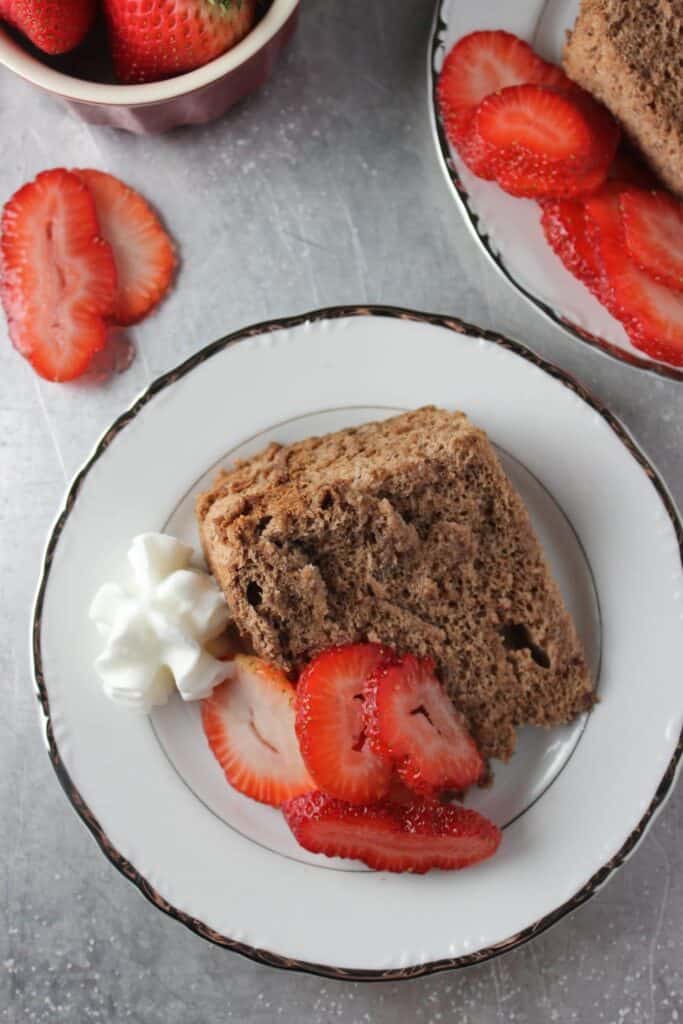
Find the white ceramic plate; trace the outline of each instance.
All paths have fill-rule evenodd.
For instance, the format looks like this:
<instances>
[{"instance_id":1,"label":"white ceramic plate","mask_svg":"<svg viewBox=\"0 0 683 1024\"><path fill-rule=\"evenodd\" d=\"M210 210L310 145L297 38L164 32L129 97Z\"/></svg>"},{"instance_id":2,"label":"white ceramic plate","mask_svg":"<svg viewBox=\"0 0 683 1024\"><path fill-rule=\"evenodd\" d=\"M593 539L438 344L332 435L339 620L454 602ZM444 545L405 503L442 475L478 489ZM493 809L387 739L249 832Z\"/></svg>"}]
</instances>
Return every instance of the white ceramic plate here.
<instances>
[{"instance_id":1,"label":"white ceramic plate","mask_svg":"<svg viewBox=\"0 0 683 1024\"><path fill-rule=\"evenodd\" d=\"M207 939L267 963L341 977L402 978L481 961L530 938L592 895L634 847L672 786L681 750L682 703L677 669L683 657L681 527L666 489L632 438L575 381L517 344L450 319L385 308L333 309L251 328L207 348L156 382L113 424L75 480L49 541L36 606L33 634L35 673L50 757L68 796L108 857L153 903ZM599 680L600 703L589 716L562 730L523 730L518 752L508 766L496 766L495 787L471 800L504 827L504 841L495 859L461 873L394 876L307 854L296 846L277 811L255 804L229 789L203 742L197 708L175 701L148 719L117 708L102 695L91 666L99 643L86 614L97 585L118 572L133 534L165 528L197 543L191 497L216 466L257 450L272 437L286 442L428 403L464 410L490 434L530 510Z\"/></svg>"},{"instance_id":2,"label":"white ceramic plate","mask_svg":"<svg viewBox=\"0 0 683 1024\"><path fill-rule=\"evenodd\" d=\"M461 37L478 29L504 29L528 41L539 54L548 60L559 63L567 30L573 26L579 7L579 0L477 0L476 4L464 0L438 0L428 56L429 103L433 134L445 174L470 231L499 271L526 299L574 338L589 344L610 356L673 379L683 380L683 370L653 359L634 347L621 324L610 315L585 286L569 273L547 243L540 224L540 208L536 202L510 197L494 183L482 180L469 171L447 139L439 114L436 91L438 77L445 56Z\"/></svg>"}]
</instances>

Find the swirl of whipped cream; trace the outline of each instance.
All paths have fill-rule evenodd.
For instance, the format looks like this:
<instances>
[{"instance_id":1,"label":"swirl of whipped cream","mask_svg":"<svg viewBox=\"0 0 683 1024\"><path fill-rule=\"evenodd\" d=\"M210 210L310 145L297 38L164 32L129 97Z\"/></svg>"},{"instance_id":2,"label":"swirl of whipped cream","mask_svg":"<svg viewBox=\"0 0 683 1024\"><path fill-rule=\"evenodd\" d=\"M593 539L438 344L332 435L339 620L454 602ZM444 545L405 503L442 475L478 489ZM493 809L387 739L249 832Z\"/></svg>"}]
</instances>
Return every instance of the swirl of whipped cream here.
<instances>
[{"instance_id":1,"label":"swirl of whipped cream","mask_svg":"<svg viewBox=\"0 0 683 1024\"><path fill-rule=\"evenodd\" d=\"M99 589L88 612L105 641L104 649L94 662L105 692L115 702L148 712L154 707L166 703L175 686L185 701L198 700L208 696L216 684L231 675L231 664L215 659L205 646L224 631L230 619L228 607L215 581L206 572L190 567L193 549L168 535L148 533L133 538L128 554L133 576L128 586L107 582Z\"/></svg>"}]
</instances>

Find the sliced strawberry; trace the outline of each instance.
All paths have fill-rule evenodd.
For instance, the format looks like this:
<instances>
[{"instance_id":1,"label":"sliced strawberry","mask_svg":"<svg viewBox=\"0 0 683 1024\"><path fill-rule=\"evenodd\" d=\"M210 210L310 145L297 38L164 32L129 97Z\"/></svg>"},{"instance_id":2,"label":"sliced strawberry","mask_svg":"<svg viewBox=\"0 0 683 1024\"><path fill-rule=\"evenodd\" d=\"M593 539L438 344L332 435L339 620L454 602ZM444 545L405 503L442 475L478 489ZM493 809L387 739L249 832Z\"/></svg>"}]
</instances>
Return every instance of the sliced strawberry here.
<instances>
[{"instance_id":1,"label":"sliced strawberry","mask_svg":"<svg viewBox=\"0 0 683 1024\"><path fill-rule=\"evenodd\" d=\"M619 191L589 198L585 203L588 235L599 248L600 259L604 270L603 300L608 309L623 323L634 345L655 358L677 365L683 365L683 294L656 281L638 266L628 253L619 208Z\"/></svg>"},{"instance_id":2,"label":"sliced strawberry","mask_svg":"<svg viewBox=\"0 0 683 1024\"><path fill-rule=\"evenodd\" d=\"M603 167L579 173L566 174L549 168L523 171L511 163L507 165L502 165L492 174L500 186L511 195L522 198L532 198L541 201L546 199L579 198L593 194L605 181L605 171Z\"/></svg>"},{"instance_id":3,"label":"sliced strawberry","mask_svg":"<svg viewBox=\"0 0 683 1024\"><path fill-rule=\"evenodd\" d=\"M567 269L593 292L597 271L593 249L588 243L586 232L583 201L579 199L554 199L544 201L541 205L541 225L548 244L559 257Z\"/></svg>"},{"instance_id":4,"label":"sliced strawberry","mask_svg":"<svg viewBox=\"0 0 683 1024\"><path fill-rule=\"evenodd\" d=\"M475 864L492 856L500 844L502 834L496 826L477 812L455 805L444 805L428 800L416 800L407 804L355 806L330 797L320 791L291 800L283 809L288 824L299 844L313 853L359 860L375 870L422 874L432 869L455 870Z\"/></svg>"},{"instance_id":5,"label":"sliced strawberry","mask_svg":"<svg viewBox=\"0 0 683 1024\"><path fill-rule=\"evenodd\" d=\"M402 781L413 790L424 795L434 796L444 790L463 791L484 777L486 767L462 715L456 710L435 673L434 662L408 654L388 664L380 665L367 682L365 690L364 718L366 733L373 750L393 763Z\"/></svg>"},{"instance_id":6,"label":"sliced strawberry","mask_svg":"<svg viewBox=\"0 0 683 1024\"><path fill-rule=\"evenodd\" d=\"M173 243L151 207L141 195L112 175L94 169L79 169L74 172L86 183L93 197L102 234L112 247L118 275L118 287L111 320L120 325L128 325L139 321L153 309L166 293L171 283L176 263Z\"/></svg>"},{"instance_id":7,"label":"sliced strawberry","mask_svg":"<svg viewBox=\"0 0 683 1024\"><path fill-rule=\"evenodd\" d=\"M608 174L614 162L622 137L621 129L619 124L608 109L594 98L591 94L575 85L565 95L582 113L590 127L592 138L592 145L589 163L591 170L603 169Z\"/></svg>"},{"instance_id":8,"label":"sliced strawberry","mask_svg":"<svg viewBox=\"0 0 683 1024\"><path fill-rule=\"evenodd\" d=\"M606 247L622 249L625 254L625 242L619 214L619 196L623 183L614 180L606 182L604 187L584 201L584 212L586 236L588 245L594 252L595 263L598 270L598 279L596 285L596 294L602 303L615 318L622 321L628 330L628 317L625 311L616 300L612 284L607 273L603 256Z\"/></svg>"},{"instance_id":9,"label":"sliced strawberry","mask_svg":"<svg viewBox=\"0 0 683 1024\"><path fill-rule=\"evenodd\" d=\"M481 138L499 153L501 162L513 161L522 168L543 166L547 163L562 161L564 168L570 164L582 169L590 156L594 142L589 122L572 98L554 89L534 84L522 84L502 89L483 100L477 109L474 119L474 128Z\"/></svg>"},{"instance_id":10,"label":"sliced strawberry","mask_svg":"<svg viewBox=\"0 0 683 1024\"><path fill-rule=\"evenodd\" d=\"M556 159L522 146L502 148L487 140L479 129L480 110L483 121L505 97L500 93L483 101L475 114L471 128L459 148L460 155L472 172L487 180L497 180L502 188L515 196L528 198L571 197L590 193L602 184L607 174L608 155L595 164L596 155L593 139L586 155L574 154ZM548 96L553 96L554 90L541 90ZM575 120L580 121L583 116L574 111Z\"/></svg>"},{"instance_id":11,"label":"sliced strawberry","mask_svg":"<svg viewBox=\"0 0 683 1024\"><path fill-rule=\"evenodd\" d=\"M116 271L110 247L100 236L95 206L89 191L77 176L63 169L54 169L39 174L36 179L19 190L5 205L2 217L0 295L7 316L12 343L43 377L55 381L71 380L83 373L93 357L106 343L106 318L111 313L116 285Z\"/></svg>"},{"instance_id":12,"label":"sliced strawberry","mask_svg":"<svg viewBox=\"0 0 683 1024\"><path fill-rule=\"evenodd\" d=\"M494 148L483 141L476 131L470 129L458 143L458 151L465 164L474 174L483 179L492 181L496 179L495 160L496 153Z\"/></svg>"},{"instance_id":13,"label":"sliced strawberry","mask_svg":"<svg viewBox=\"0 0 683 1024\"><path fill-rule=\"evenodd\" d=\"M675 290L683 290L683 204L664 191L633 190L622 192L619 201L620 210L628 251L639 267L647 272L658 281Z\"/></svg>"},{"instance_id":14,"label":"sliced strawberry","mask_svg":"<svg viewBox=\"0 0 683 1024\"><path fill-rule=\"evenodd\" d=\"M462 38L455 45L445 59L438 82L438 99L442 117L451 142L458 147L466 137L474 111L484 98L506 87L531 82L560 87L569 86L569 81L561 70L538 57L527 43L513 35L503 31L476 31Z\"/></svg>"},{"instance_id":15,"label":"sliced strawberry","mask_svg":"<svg viewBox=\"0 0 683 1024\"><path fill-rule=\"evenodd\" d=\"M408 787L397 774L393 774L391 780L389 790L382 802L391 805L402 805L411 804L415 801L416 797L415 791ZM430 797L422 797L426 800Z\"/></svg>"},{"instance_id":16,"label":"sliced strawberry","mask_svg":"<svg viewBox=\"0 0 683 1024\"><path fill-rule=\"evenodd\" d=\"M569 271L587 286L592 293L600 298L601 266L596 254L596 247L590 242L586 229L584 202L580 199L555 199L545 201L542 205L541 224L547 241Z\"/></svg>"},{"instance_id":17,"label":"sliced strawberry","mask_svg":"<svg viewBox=\"0 0 683 1024\"><path fill-rule=\"evenodd\" d=\"M366 739L363 715L364 689L367 679L390 654L386 648L372 644L359 644L332 648L322 653L309 664L300 677L297 688L296 730L305 764L319 788L339 799L358 804L370 803L382 799L388 791L392 772L391 765L373 751Z\"/></svg>"},{"instance_id":18,"label":"sliced strawberry","mask_svg":"<svg viewBox=\"0 0 683 1024\"><path fill-rule=\"evenodd\" d=\"M585 284L589 289L608 309L613 310L613 302L610 288L605 275L601 257L597 226L591 221L586 212L587 197L567 199L548 199L541 202L542 211L541 222L547 241L570 272ZM621 178L611 177L590 198L609 201L614 212L620 194L627 185ZM629 167L621 160L618 165L627 173Z\"/></svg>"},{"instance_id":19,"label":"sliced strawberry","mask_svg":"<svg viewBox=\"0 0 683 1024\"><path fill-rule=\"evenodd\" d=\"M482 101L473 118L469 147L475 149L479 164L483 165L505 190L516 196L539 197L573 196L594 190L604 181L618 142L619 130L611 116L588 96L576 90L567 92L532 84L506 88Z\"/></svg>"},{"instance_id":20,"label":"sliced strawberry","mask_svg":"<svg viewBox=\"0 0 683 1024\"><path fill-rule=\"evenodd\" d=\"M655 358L679 366L683 366L683 293L658 282L618 251L606 246L602 250L606 271L616 302L622 311L622 320L635 346Z\"/></svg>"},{"instance_id":21,"label":"sliced strawberry","mask_svg":"<svg viewBox=\"0 0 683 1024\"><path fill-rule=\"evenodd\" d=\"M282 672L272 665L253 656L239 655L233 661L233 674L202 702L201 711L204 731L211 750L221 766L228 781L234 788L255 800L275 806L314 788L301 757L294 728L296 690Z\"/></svg>"},{"instance_id":22,"label":"sliced strawberry","mask_svg":"<svg viewBox=\"0 0 683 1024\"><path fill-rule=\"evenodd\" d=\"M619 194L625 186L619 179L608 179L591 197L545 200L541 202L542 212L541 223L547 241L569 271L582 282L611 313L619 318L620 312L616 308L611 287L605 273L600 251L600 245L596 226L586 212L587 198L596 198L616 204Z\"/></svg>"}]
</instances>

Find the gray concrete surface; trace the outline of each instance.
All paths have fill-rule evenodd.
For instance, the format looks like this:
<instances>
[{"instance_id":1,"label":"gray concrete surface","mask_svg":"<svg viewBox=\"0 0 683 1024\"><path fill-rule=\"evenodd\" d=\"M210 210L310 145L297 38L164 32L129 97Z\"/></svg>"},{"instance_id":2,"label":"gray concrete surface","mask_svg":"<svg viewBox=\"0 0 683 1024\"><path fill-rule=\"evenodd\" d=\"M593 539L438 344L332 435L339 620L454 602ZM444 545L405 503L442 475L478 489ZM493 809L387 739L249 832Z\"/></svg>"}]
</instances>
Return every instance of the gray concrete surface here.
<instances>
[{"instance_id":1,"label":"gray concrete surface","mask_svg":"<svg viewBox=\"0 0 683 1024\"><path fill-rule=\"evenodd\" d=\"M299 35L269 87L216 125L145 140L87 126L7 72L0 73L0 201L40 170L57 164L98 166L121 176L155 200L180 246L183 263L175 291L158 315L130 333L138 353L131 368L104 382L59 387L41 382L11 348L0 324L0 811L0 1020L9 1023L145 1021L154 1024L235 1021L293 1024L437 1024L445 1020L473 1024L573 1022L584 1024L674 1024L683 1013L683 794L680 787L633 858L591 903L521 950L479 968L406 984L351 985L274 972L213 948L154 910L104 859L61 793L40 741L26 653L30 610L44 539L65 487L100 432L148 381L215 337L253 321L329 304L374 301L452 313L519 338L577 375L623 419L658 464L679 504L683 498L683 387L627 368L579 345L548 324L495 274L468 236L439 169L426 117L425 54L431 10L429 0L307 0Z\"/></svg>"}]
</instances>

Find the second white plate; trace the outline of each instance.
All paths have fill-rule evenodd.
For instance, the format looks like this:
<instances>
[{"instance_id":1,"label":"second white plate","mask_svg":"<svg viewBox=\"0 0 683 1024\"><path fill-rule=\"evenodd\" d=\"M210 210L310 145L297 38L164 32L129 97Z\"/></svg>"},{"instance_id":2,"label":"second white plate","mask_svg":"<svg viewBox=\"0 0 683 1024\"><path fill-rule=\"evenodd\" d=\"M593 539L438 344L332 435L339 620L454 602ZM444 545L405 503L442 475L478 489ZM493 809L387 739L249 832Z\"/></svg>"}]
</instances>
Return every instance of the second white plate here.
<instances>
[{"instance_id":1,"label":"second white plate","mask_svg":"<svg viewBox=\"0 0 683 1024\"><path fill-rule=\"evenodd\" d=\"M526 40L547 60L559 63L567 31L573 26L579 7L579 0L479 0L476 4L462 0L437 0L428 58L428 90L431 122L437 150L447 179L472 235L498 270L522 296L576 340L591 345L609 356L672 379L683 380L683 370L651 358L633 346L621 324L609 314L585 286L569 273L547 243L540 224L540 208L537 203L508 195L494 183L478 178L466 166L448 140L439 113L436 92L438 78L445 56L459 39L473 31L484 29L504 29Z\"/></svg>"}]
</instances>

